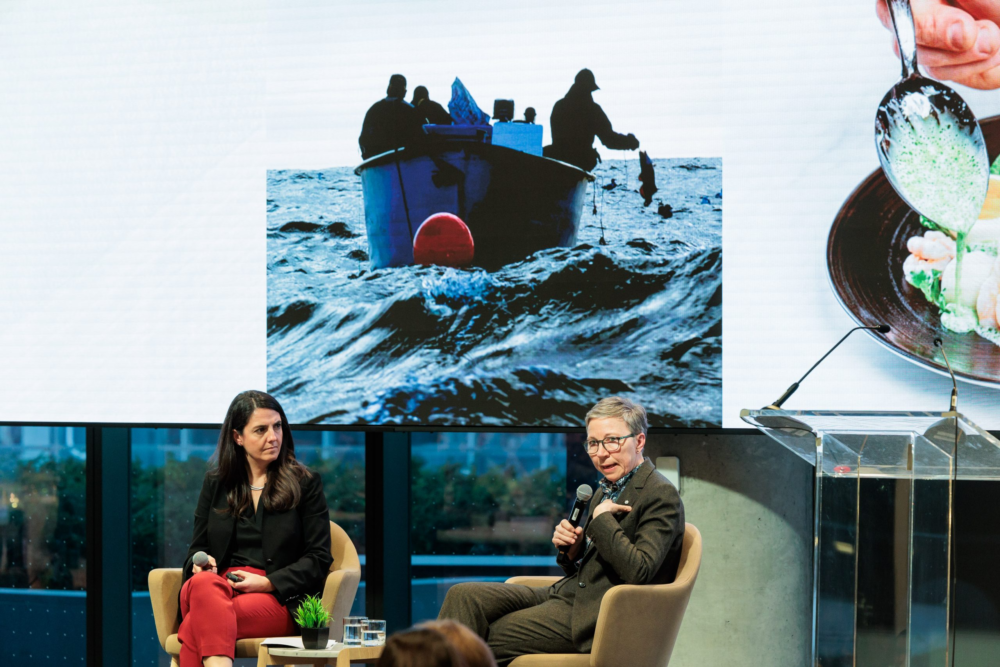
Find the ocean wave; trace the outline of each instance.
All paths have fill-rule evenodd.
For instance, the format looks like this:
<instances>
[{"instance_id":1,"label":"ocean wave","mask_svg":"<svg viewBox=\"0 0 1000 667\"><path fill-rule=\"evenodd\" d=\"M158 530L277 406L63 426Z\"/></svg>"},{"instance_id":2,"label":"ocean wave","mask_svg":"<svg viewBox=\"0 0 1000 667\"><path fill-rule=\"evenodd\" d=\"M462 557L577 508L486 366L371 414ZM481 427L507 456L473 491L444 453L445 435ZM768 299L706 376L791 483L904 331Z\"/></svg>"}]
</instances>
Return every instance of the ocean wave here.
<instances>
[{"instance_id":1,"label":"ocean wave","mask_svg":"<svg viewBox=\"0 0 1000 667\"><path fill-rule=\"evenodd\" d=\"M721 160L657 161L658 199L687 210L683 216L663 220L622 177L621 165L606 163L601 169L614 171L624 187L601 193L597 216L586 211L576 247L548 249L494 271L423 266L369 269L360 184L347 168L325 170L305 179L296 171L268 172L268 386L282 402L293 423L577 426L592 402L609 393L624 393L644 403L654 426L718 426L721 422L721 212L700 201L721 191Z\"/></svg>"}]
</instances>

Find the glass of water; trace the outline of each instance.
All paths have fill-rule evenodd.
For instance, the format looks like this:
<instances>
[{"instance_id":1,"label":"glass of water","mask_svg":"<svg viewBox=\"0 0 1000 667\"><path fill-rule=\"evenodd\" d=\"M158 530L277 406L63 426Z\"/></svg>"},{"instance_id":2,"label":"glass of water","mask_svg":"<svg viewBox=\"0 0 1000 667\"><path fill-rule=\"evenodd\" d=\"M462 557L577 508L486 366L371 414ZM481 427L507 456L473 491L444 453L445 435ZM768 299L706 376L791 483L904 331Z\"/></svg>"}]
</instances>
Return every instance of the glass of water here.
<instances>
[{"instance_id":1,"label":"glass of water","mask_svg":"<svg viewBox=\"0 0 1000 667\"><path fill-rule=\"evenodd\" d=\"M354 625L360 625L364 626L367 620L367 616L344 616L343 619L343 625L345 629L347 625L351 624ZM345 638L345 644L346 642L346 636Z\"/></svg>"},{"instance_id":2,"label":"glass of water","mask_svg":"<svg viewBox=\"0 0 1000 667\"><path fill-rule=\"evenodd\" d=\"M362 631L362 645L368 647L381 645L378 631L375 631L366 629Z\"/></svg>"},{"instance_id":3,"label":"glass of water","mask_svg":"<svg viewBox=\"0 0 1000 667\"><path fill-rule=\"evenodd\" d=\"M386 637L386 620L367 619L365 629L366 633L371 632L375 634L377 641L377 643L369 645L384 645Z\"/></svg>"},{"instance_id":4,"label":"glass of water","mask_svg":"<svg viewBox=\"0 0 1000 667\"><path fill-rule=\"evenodd\" d=\"M344 637L343 642L345 646L362 646L362 638L363 626L359 623L348 623L344 625Z\"/></svg>"}]
</instances>

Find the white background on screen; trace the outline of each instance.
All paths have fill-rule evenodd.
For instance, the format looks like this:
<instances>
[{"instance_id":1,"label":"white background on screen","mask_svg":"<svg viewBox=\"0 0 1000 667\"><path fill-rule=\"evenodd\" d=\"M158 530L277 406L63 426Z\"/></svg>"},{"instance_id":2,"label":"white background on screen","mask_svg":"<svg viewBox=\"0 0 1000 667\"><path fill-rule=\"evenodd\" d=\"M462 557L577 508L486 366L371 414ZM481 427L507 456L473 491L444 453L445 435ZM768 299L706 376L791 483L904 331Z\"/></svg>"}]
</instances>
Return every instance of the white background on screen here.
<instances>
[{"instance_id":1,"label":"white background on screen","mask_svg":"<svg viewBox=\"0 0 1000 667\"><path fill-rule=\"evenodd\" d=\"M602 88L595 96L620 131L634 132L654 157L722 156L724 160L724 426L741 426L737 410L771 401L852 325L827 285L824 251L828 227L845 197L877 164L871 133L875 106L900 71L869 0L842 3L781 1L713 4L682 2L422 3L109 2L83 8L72 2L3 3L0 18L0 318L0 421L217 422L237 390L266 386L265 171L270 168L313 169L352 164L358 159L356 141L364 109L383 94L389 73L400 71L446 104L452 78L459 75L487 111L496 97L513 97L519 110L535 105L542 124L581 66L593 69ZM868 338L858 335L813 375L789 407L933 409L945 406L949 381L892 355ZM989 411L997 392L962 384L963 411L985 426L1000 427ZM1000 113L1000 93L961 90L980 117Z\"/></svg>"}]
</instances>

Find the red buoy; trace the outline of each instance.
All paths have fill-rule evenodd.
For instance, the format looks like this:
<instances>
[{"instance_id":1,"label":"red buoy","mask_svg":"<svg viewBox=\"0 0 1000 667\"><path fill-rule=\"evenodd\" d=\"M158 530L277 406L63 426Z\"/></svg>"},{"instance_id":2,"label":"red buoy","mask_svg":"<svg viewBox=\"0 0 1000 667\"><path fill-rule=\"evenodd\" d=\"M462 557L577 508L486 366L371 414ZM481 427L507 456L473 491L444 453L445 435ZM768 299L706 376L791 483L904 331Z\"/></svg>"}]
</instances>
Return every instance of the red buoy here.
<instances>
[{"instance_id":1,"label":"red buoy","mask_svg":"<svg viewBox=\"0 0 1000 667\"><path fill-rule=\"evenodd\" d=\"M418 264L432 264L455 267L468 266L474 259L474 242L470 231L465 223L457 216L449 213L437 213L428 217L419 227L414 237L413 248L414 261Z\"/></svg>"}]
</instances>

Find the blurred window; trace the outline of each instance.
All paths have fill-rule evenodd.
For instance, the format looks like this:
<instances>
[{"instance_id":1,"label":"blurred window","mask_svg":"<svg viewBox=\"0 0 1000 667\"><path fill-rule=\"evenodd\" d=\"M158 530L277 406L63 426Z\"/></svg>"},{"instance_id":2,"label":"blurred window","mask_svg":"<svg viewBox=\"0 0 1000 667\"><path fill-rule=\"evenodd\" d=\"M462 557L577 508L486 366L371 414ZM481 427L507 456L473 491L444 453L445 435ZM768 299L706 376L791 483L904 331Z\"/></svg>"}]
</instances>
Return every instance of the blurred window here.
<instances>
[{"instance_id":1,"label":"blurred window","mask_svg":"<svg viewBox=\"0 0 1000 667\"><path fill-rule=\"evenodd\" d=\"M550 540L555 525L566 513L566 468L567 464L566 435L542 433L412 433L411 437L411 531L412 615L414 623L436 617L448 588L461 581L502 581L514 575L562 575L555 563L555 550Z\"/></svg>"},{"instance_id":2,"label":"blurred window","mask_svg":"<svg viewBox=\"0 0 1000 667\"><path fill-rule=\"evenodd\" d=\"M86 430L82 428L31 426L0 426L0 644L5 661L12 664L83 665L86 660Z\"/></svg>"}]
</instances>

